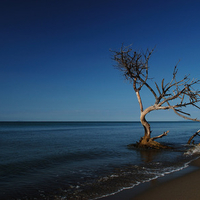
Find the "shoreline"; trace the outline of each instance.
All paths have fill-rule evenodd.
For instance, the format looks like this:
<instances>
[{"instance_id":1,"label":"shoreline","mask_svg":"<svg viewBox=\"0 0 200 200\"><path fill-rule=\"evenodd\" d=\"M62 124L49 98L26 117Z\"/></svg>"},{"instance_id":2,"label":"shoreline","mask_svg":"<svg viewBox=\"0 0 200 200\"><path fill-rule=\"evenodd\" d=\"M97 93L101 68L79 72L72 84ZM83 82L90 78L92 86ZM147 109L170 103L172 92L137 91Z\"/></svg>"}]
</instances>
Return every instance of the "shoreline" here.
<instances>
[{"instance_id":1,"label":"shoreline","mask_svg":"<svg viewBox=\"0 0 200 200\"><path fill-rule=\"evenodd\" d=\"M200 186L200 158L196 158L198 159L192 161L189 165L189 166L182 170L165 175L165 176L154 179L148 182L142 183L134 187L129 189L125 189L119 192L109 196L98 198L101 200L145 200L149 199L160 200L160 199L165 200L175 200L180 199L185 200L194 199L192 200L200 199L199 184Z\"/></svg>"}]
</instances>

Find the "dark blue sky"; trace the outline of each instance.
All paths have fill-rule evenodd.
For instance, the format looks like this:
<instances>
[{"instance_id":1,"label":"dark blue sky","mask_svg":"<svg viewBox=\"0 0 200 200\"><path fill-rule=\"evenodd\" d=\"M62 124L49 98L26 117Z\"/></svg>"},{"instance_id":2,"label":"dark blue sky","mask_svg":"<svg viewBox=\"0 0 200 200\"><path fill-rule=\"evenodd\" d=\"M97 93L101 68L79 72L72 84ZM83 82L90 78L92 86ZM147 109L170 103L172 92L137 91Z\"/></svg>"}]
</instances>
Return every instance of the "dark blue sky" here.
<instances>
[{"instance_id":1,"label":"dark blue sky","mask_svg":"<svg viewBox=\"0 0 200 200\"><path fill-rule=\"evenodd\" d=\"M179 75L191 74L191 77L199 78L200 70L200 1L176 0L162 1L150 0L78 0L74 1L60 0L28 0L5 0L0 2L0 23L1 27L0 36L0 89L1 93L0 104L0 120L76 120L139 120L139 110L137 101L131 85L123 79L120 73L113 66L109 49L120 49L122 42L126 45L132 44L137 49L153 48L156 44L156 49L150 61L150 77L155 78L152 82L154 85L154 80L159 82L163 77L170 81L173 68L180 58L179 69ZM169 111L149 113L148 120L182 120ZM153 100L149 94L144 91L143 96L145 106L153 104ZM191 109L193 116L200 117L199 112Z\"/></svg>"}]
</instances>

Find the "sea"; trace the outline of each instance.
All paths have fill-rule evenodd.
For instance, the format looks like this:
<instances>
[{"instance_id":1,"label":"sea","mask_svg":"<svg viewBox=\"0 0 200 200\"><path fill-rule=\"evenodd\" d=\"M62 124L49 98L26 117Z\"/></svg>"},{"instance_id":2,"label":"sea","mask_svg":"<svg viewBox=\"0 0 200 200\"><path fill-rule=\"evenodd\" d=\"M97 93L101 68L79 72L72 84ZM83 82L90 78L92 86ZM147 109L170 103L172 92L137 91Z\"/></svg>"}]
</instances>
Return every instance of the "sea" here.
<instances>
[{"instance_id":1,"label":"sea","mask_svg":"<svg viewBox=\"0 0 200 200\"><path fill-rule=\"evenodd\" d=\"M165 150L147 150L130 147L129 145L138 142L143 135L144 130L140 122L0 122L0 199L5 200L70 199L96 199L114 194L125 189L135 187L140 184L171 173L187 168L190 162L199 157L200 150L192 144L187 146L187 141L196 131L200 129L200 123L186 121L184 122L150 122L152 132L152 136L157 136L168 130L170 131L167 136L163 137L158 141L174 148ZM196 143L200 142L198 136L194 138Z\"/></svg>"}]
</instances>

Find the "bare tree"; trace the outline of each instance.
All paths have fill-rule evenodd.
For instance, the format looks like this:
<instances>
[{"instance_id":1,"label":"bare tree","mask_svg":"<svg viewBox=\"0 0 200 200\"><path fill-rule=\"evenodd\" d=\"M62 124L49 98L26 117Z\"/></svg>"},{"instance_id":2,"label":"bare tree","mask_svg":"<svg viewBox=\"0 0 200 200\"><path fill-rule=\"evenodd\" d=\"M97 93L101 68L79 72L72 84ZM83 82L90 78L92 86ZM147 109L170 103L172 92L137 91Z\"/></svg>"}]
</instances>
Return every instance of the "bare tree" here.
<instances>
[{"instance_id":1,"label":"bare tree","mask_svg":"<svg viewBox=\"0 0 200 200\"><path fill-rule=\"evenodd\" d=\"M172 80L166 84L163 78L160 87L158 85L155 81L154 87L149 84L149 60L154 50L155 49L149 50L147 48L146 52L140 51L134 51L131 46L125 47L123 45L119 51L112 51L113 55L113 58L117 63L116 67L121 71L127 80L130 80L133 85L133 88L136 94L140 108L140 121L144 128L144 135L138 144L141 146L145 146L152 147L159 146L157 142L153 140L166 136L169 131L167 131L160 135L155 137L151 137L151 130L150 125L146 120L145 116L152 111L157 110L167 110L172 109L176 114L185 119L196 121L200 121L190 117L190 114L182 110L184 108L190 105L200 109L200 107L196 105L200 100L200 91L194 89L194 86L200 82L200 80L194 79L190 80L189 75L178 81L176 79L178 70L176 65L174 68ZM155 100L155 104L144 109L141 95L141 91L143 87L148 88Z\"/></svg>"}]
</instances>

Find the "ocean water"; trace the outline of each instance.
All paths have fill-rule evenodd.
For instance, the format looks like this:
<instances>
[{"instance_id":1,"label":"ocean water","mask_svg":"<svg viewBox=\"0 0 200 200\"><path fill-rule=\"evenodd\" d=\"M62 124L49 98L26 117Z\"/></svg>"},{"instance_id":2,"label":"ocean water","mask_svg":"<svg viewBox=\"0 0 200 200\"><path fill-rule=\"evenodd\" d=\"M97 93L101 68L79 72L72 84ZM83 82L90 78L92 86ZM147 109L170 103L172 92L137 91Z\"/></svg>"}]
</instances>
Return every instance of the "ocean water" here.
<instances>
[{"instance_id":1,"label":"ocean water","mask_svg":"<svg viewBox=\"0 0 200 200\"><path fill-rule=\"evenodd\" d=\"M139 122L0 122L0 200L29 199L93 199L115 193L125 188L131 188L141 183L187 167L189 162L199 156L200 150L190 151L193 146L186 144L191 135L195 133L200 128L199 123L191 122L151 122L152 136L159 135L165 131L169 130L168 136L163 137L159 141L174 147L174 149L166 150L143 150L128 148L128 145L140 140L143 135L143 128ZM197 143L200 138L196 137Z\"/></svg>"}]
</instances>

